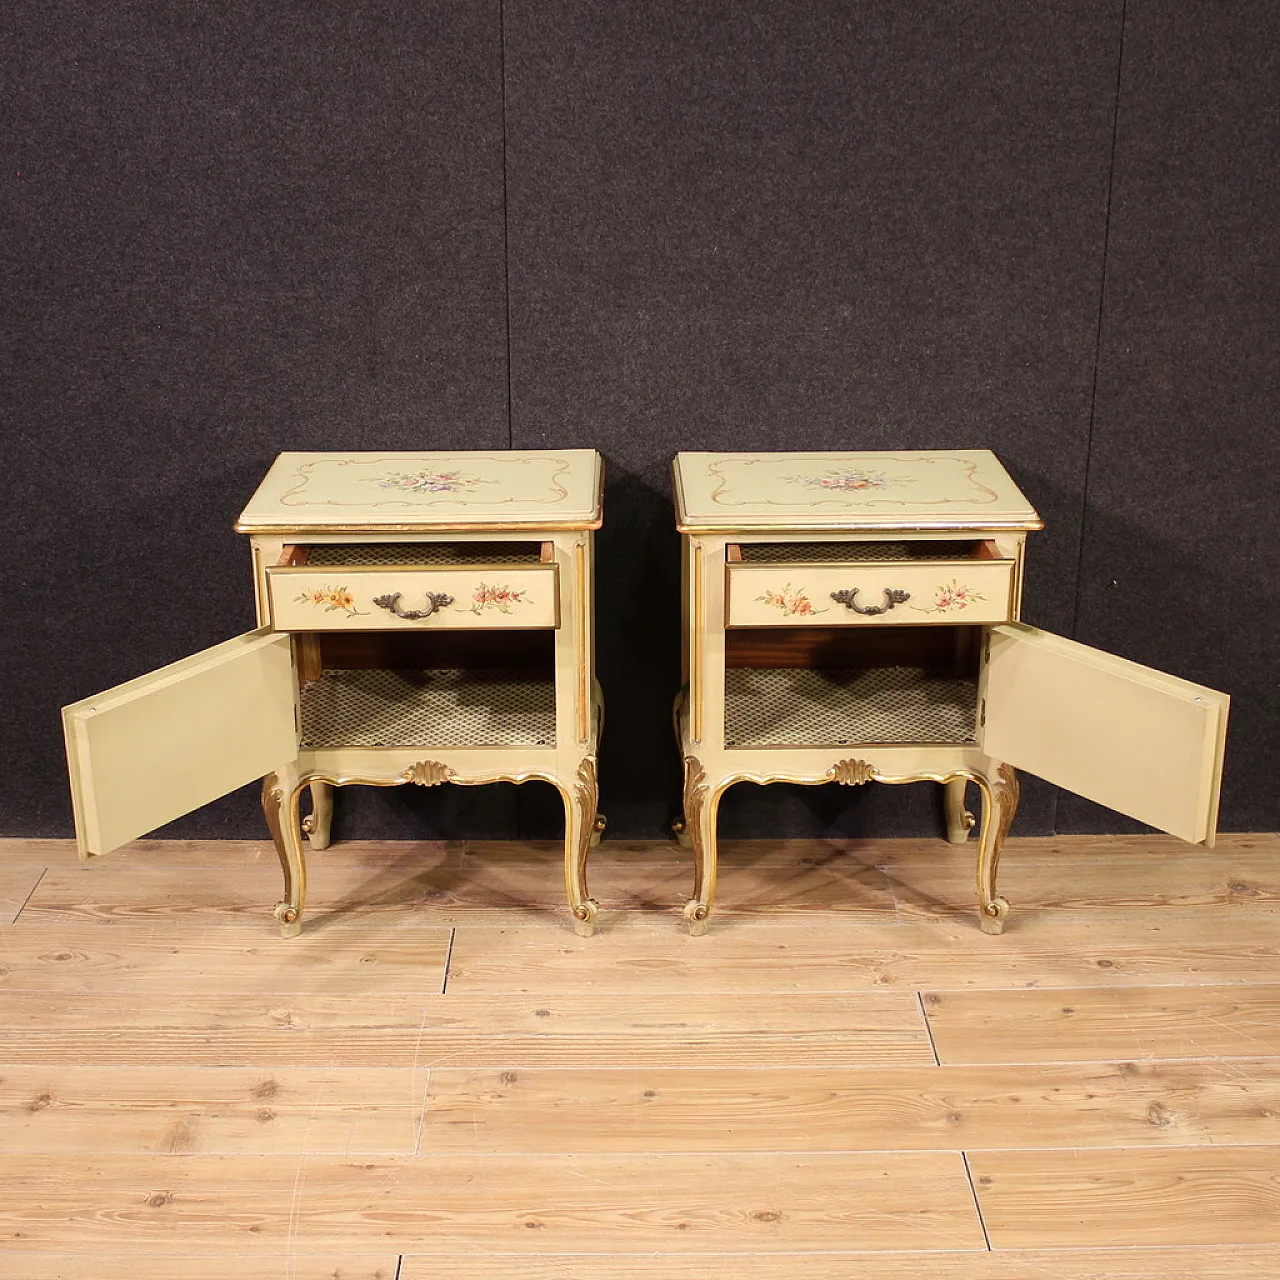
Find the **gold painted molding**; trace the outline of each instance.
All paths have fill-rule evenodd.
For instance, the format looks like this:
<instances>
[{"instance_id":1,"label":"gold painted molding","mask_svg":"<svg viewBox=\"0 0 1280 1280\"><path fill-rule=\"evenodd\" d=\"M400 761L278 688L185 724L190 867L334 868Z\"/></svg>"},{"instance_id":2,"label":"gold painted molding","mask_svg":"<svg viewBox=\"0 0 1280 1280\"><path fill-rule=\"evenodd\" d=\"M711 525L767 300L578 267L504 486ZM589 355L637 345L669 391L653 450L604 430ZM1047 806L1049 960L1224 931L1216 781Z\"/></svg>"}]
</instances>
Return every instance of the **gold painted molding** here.
<instances>
[{"instance_id":1,"label":"gold painted molding","mask_svg":"<svg viewBox=\"0 0 1280 1280\"><path fill-rule=\"evenodd\" d=\"M586 538L577 540L574 546L576 594L575 618L577 632L578 664L578 680L576 693L578 741L580 745L587 742L589 734L589 710L590 702L589 665L586 659L588 650L588 608L587 591Z\"/></svg>"},{"instance_id":2,"label":"gold painted molding","mask_svg":"<svg viewBox=\"0 0 1280 1280\"><path fill-rule=\"evenodd\" d=\"M703 734L703 650L705 627L705 589L704 548L696 541L692 546L693 573L692 591L693 597L692 650L690 667L691 711L692 741L701 745Z\"/></svg>"}]
</instances>

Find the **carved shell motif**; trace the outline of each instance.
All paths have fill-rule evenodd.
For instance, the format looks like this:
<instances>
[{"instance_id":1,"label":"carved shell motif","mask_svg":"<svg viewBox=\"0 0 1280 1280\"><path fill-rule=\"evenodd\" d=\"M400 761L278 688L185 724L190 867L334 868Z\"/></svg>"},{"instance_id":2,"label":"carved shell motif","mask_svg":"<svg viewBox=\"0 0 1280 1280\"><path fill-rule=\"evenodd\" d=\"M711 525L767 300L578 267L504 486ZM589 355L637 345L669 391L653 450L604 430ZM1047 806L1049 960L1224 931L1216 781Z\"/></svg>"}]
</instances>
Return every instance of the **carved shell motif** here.
<instances>
[{"instance_id":1,"label":"carved shell motif","mask_svg":"<svg viewBox=\"0 0 1280 1280\"><path fill-rule=\"evenodd\" d=\"M434 786L449 781L454 775L454 769L437 761L425 760L416 763L405 769L401 775L406 782L422 786Z\"/></svg>"},{"instance_id":2,"label":"carved shell motif","mask_svg":"<svg viewBox=\"0 0 1280 1280\"><path fill-rule=\"evenodd\" d=\"M874 767L861 759L846 759L837 762L829 772L830 780L842 785L861 785L873 780L876 775Z\"/></svg>"}]
</instances>

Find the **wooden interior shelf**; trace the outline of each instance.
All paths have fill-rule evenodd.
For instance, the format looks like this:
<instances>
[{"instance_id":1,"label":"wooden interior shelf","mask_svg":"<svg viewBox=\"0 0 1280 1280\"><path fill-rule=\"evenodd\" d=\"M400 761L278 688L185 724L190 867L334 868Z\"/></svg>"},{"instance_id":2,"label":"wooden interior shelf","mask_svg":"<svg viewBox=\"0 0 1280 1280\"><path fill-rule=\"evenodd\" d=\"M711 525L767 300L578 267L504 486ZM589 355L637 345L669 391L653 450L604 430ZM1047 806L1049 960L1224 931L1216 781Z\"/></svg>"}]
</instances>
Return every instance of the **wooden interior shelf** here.
<instances>
[{"instance_id":1,"label":"wooden interior shelf","mask_svg":"<svg viewBox=\"0 0 1280 1280\"><path fill-rule=\"evenodd\" d=\"M726 671L725 746L731 748L785 746L833 746L899 743L966 743L974 741L977 694L977 681L917 667L895 666L847 670L788 668L737 668Z\"/></svg>"},{"instance_id":2,"label":"wooden interior shelf","mask_svg":"<svg viewBox=\"0 0 1280 1280\"><path fill-rule=\"evenodd\" d=\"M555 742L555 685L550 673L544 679L529 671L440 669L329 669L301 688L301 748L428 746L432 747L553 746Z\"/></svg>"}]
</instances>

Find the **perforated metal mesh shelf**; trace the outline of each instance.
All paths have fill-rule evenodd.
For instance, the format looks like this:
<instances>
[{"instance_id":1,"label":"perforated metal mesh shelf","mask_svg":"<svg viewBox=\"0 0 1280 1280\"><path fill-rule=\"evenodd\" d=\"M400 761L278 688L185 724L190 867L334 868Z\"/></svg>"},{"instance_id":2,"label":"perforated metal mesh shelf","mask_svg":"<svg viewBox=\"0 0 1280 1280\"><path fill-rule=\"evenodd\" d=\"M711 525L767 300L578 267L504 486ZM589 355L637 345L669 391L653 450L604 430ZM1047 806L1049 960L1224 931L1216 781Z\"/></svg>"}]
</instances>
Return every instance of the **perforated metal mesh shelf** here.
<instances>
[{"instance_id":1,"label":"perforated metal mesh shelf","mask_svg":"<svg viewBox=\"0 0 1280 1280\"><path fill-rule=\"evenodd\" d=\"M320 679L303 686L301 697L301 744L302 748L410 746L457 747L555 745L555 692L553 679L540 680L524 671L435 669L427 670L381 669L341 670L325 670Z\"/></svg>"},{"instance_id":2,"label":"perforated metal mesh shelf","mask_svg":"<svg viewBox=\"0 0 1280 1280\"><path fill-rule=\"evenodd\" d=\"M974 680L946 677L914 666L842 670L736 668L726 671L726 745L732 747L779 746L821 746L888 743L960 743L974 740L977 688Z\"/></svg>"},{"instance_id":3,"label":"perforated metal mesh shelf","mask_svg":"<svg viewBox=\"0 0 1280 1280\"><path fill-rule=\"evenodd\" d=\"M974 544L970 541L931 540L912 542L880 542L748 543L740 544L741 560L746 563L775 563L779 564L875 561L953 560L970 558Z\"/></svg>"},{"instance_id":4,"label":"perforated metal mesh shelf","mask_svg":"<svg viewBox=\"0 0 1280 1280\"><path fill-rule=\"evenodd\" d=\"M410 543L331 544L311 544L308 557L308 566L320 567L371 565L459 566L464 567L517 564L536 564L540 562L540 542L447 543Z\"/></svg>"}]
</instances>

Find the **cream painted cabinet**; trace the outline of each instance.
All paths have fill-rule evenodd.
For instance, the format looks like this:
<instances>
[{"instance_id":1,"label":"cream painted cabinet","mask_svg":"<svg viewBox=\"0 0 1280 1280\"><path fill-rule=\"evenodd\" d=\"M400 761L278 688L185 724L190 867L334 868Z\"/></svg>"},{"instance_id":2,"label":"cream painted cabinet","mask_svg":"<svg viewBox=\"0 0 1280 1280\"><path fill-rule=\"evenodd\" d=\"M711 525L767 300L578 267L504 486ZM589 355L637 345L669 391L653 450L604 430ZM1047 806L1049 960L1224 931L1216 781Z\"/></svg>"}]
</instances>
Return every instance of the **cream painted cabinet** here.
<instances>
[{"instance_id":1,"label":"cream painted cabinet","mask_svg":"<svg viewBox=\"0 0 1280 1280\"><path fill-rule=\"evenodd\" d=\"M679 454L673 464L677 522L683 535L685 684L676 706L676 728L685 767L684 814L676 828L695 853L695 884L685 911L692 932L703 933L716 894L716 808L733 783L944 783L949 839L963 843L976 822L965 803L966 785L976 784L983 799L977 882L982 928L1000 933L1009 907L995 890L999 856L1018 801L1018 768L1187 840L1213 844L1228 707L1228 696L1024 625L1019 620L1026 535L1043 524L992 452L976 451L790 454Z\"/></svg>"},{"instance_id":2,"label":"cream painted cabinet","mask_svg":"<svg viewBox=\"0 0 1280 1280\"><path fill-rule=\"evenodd\" d=\"M594 674L593 533L601 523L601 461L594 451L280 454L236 526L250 537L259 629L63 709L63 720L80 857L104 853L260 777L264 811L284 869L285 893L274 912L286 937L299 931L307 891L303 835L314 849L328 846L334 786L548 781L561 792L566 818L564 870L569 905L579 933L591 933L598 908L587 892L586 859L605 822L597 811L597 754L602 705Z\"/></svg>"}]
</instances>

